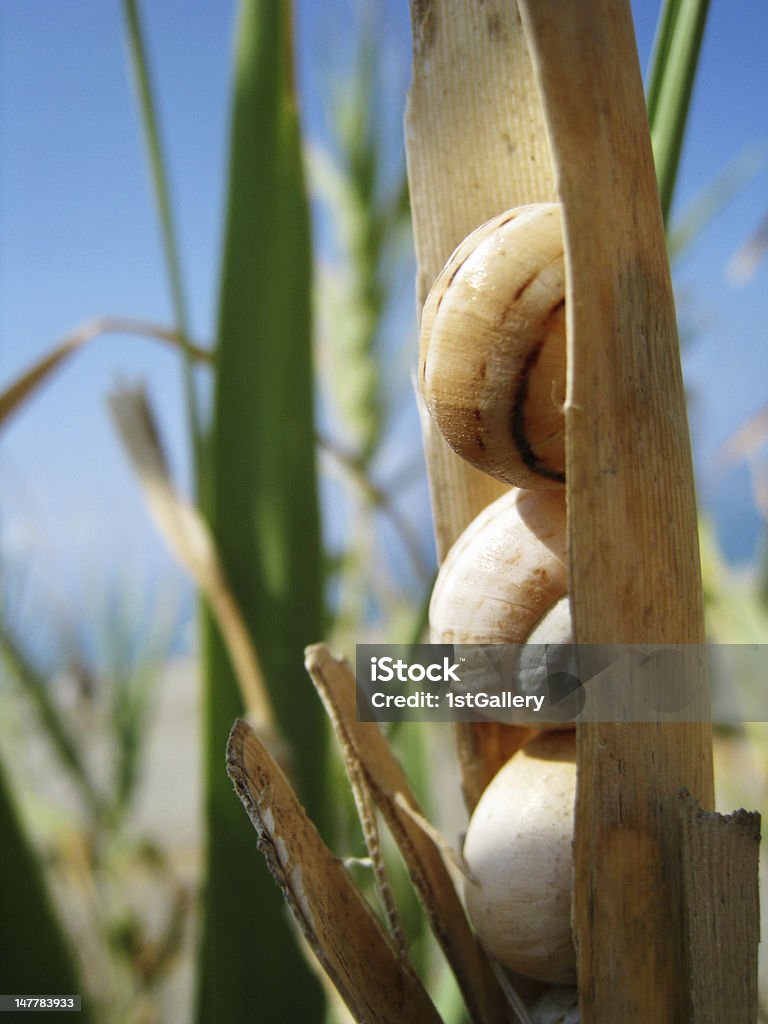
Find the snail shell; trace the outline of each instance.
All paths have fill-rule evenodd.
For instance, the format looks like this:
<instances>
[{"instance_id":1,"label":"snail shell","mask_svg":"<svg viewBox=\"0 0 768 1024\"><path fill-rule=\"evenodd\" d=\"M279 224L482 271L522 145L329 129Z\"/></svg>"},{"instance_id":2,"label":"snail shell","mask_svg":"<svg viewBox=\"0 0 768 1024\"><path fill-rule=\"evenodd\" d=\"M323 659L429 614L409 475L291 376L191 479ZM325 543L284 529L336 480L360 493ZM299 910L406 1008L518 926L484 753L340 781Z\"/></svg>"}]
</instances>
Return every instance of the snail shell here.
<instances>
[{"instance_id":1,"label":"snail shell","mask_svg":"<svg viewBox=\"0 0 768 1024\"><path fill-rule=\"evenodd\" d=\"M547 673L551 660L542 661L540 644L572 644L572 637L567 585L565 496L561 492L511 490L502 496L477 516L452 546L438 574L430 605L431 642L468 646L463 652L462 691L496 692L499 688L522 695L533 694L544 696L545 704L534 713L528 708L495 709L491 717L496 721L545 729L569 728L573 726L571 705L552 702ZM538 647L489 653L486 645L534 644Z\"/></svg>"},{"instance_id":2,"label":"snail shell","mask_svg":"<svg viewBox=\"0 0 768 1024\"><path fill-rule=\"evenodd\" d=\"M480 513L460 536L448 553L438 574L430 604L430 623L432 643L469 644L514 644L524 642L539 621L567 591L566 516L565 496L562 492L513 490L504 494Z\"/></svg>"},{"instance_id":3,"label":"snail shell","mask_svg":"<svg viewBox=\"0 0 768 1024\"><path fill-rule=\"evenodd\" d=\"M524 488L559 489L564 481L565 309L563 245L559 204L541 203L509 210L478 228L459 245L432 286L423 311L420 350L420 376L425 402L445 440L459 455L488 474Z\"/></svg>"},{"instance_id":4,"label":"snail shell","mask_svg":"<svg viewBox=\"0 0 768 1024\"><path fill-rule=\"evenodd\" d=\"M462 852L470 873L464 892L468 915L484 947L498 962L522 975L555 984L573 984L576 979L576 964L570 923L572 887L572 843L576 778L575 732L545 732L521 750L502 767L481 796L470 821Z\"/></svg>"},{"instance_id":5,"label":"snail shell","mask_svg":"<svg viewBox=\"0 0 768 1024\"><path fill-rule=\"evenodd\" d=\"M529 646L520 650L514 675L510 681L519 693L543 695L546 699L542 709L533 719L528 711L523 716L511 711L505 720L542 729L572 728L581 707L578 695L569 689L578 677L578 666L576 662L569 597L566 595L556 602L542 617L528 635L525 642ZM543 644L547 647L546 659L543 656ZM567 693L563 688L566 682L570 685Z\"/></svg>"},{"instance_id":6,"label":"snail shell","mask_svg":"<svg viewBox=\"0 0 768 1024\"><path fill-rule=\"evenodd\" d=\"M545 644L568 645L573 644L573 632L569 600L566 596L561 598L547 611L527 637L526 642L530 644L540 645Z\"/></svg>"}]
</instances>

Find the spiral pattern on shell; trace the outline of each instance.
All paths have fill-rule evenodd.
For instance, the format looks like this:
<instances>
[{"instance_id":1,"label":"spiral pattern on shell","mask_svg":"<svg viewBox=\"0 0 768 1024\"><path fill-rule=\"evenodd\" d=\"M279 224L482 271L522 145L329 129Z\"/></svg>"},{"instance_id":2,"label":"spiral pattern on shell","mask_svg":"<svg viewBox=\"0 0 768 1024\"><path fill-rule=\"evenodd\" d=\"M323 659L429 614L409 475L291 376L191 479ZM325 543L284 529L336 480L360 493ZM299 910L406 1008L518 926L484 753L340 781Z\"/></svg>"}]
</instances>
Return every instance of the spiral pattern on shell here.
<instances>
[{"instance_id":1,"label":"spiral pattern on shell","mask_svg":"<svg viewBox=\"0 0 768 1024\"><path fill-rule=\"evenodd\" d=\"M565 328L565 286L560 204L542 203L509 210L478 228L457 247L432 287L423 311L420 350L420 381L427 407L445 440L463 458L490 475L525 488L561 488L564 481Z\"/></svg>"}]
</instances>

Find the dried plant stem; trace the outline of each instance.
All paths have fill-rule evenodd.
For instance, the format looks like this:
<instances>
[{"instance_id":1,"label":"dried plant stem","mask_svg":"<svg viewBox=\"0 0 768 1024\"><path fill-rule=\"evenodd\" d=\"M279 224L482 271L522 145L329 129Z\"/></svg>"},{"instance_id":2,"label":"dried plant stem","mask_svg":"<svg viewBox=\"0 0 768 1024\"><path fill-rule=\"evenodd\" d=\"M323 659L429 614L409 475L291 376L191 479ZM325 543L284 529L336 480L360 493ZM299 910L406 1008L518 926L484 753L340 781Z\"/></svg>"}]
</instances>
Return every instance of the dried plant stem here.
<instances>
[{"instance_id":1,"label":"dried plant stem","mask_svg":"<svg viewBox=\"0 0 768 1024\"><path fill-rule=\"evenodd\" d=\"M189 333L189 315L182 275L180 248L177 241L166 163L163 151L157 108L137 0L123 0L123 11L126 24L129 47L135 77L144 136L157 210L172 306L183 356L183 377L188 425L196 470L200 470L202 430L194 376L194 354Z\"/></svg>"},{"instance_id":2,"label":"dried plant stem","mask_svg":"<svg viewBox=\"0 0 768 1024\"><path fill-rule=\"evenodd\" d=\"M685 664L685 680L699 708L689 722L628 724L615 711L605 722L579 726L573 921L579 964L581 1018L585 1024L734 1019L729 995L692 939L691 921L709 915L706 931L733 934L740 929L741 904L681 884L705 862L741 864L739 883L748 892L756 883L754 855L723 857L724 845L751 843L754 828L687 830L677 807L680 788L686 786L706 809L714 801L710 726L701 712L708 698L695 496L670 274L629 1L601 0L565 8L555 0L520 0L546 113L563 210L568 301L567 476L571 602L575 640L580 643L685 644L700 657ZM618 700L640 684L630 671L613 682L613 697ZM703 1016L690 1002L697 985L700 1004L719 1007L715 1015ZM679 685L668 665L652 683L661 686ZM752 960L754 939L745 935L740 964Z\"/></svg>"},{"instance_id":3,"label":"dried plant stem","mask_svg":"<svg viewBox=\"0 0 768 1024\"><path fill-rule=\"evenodd\" d=\"M523 204L557 199L543 112L516 4L485 5L459 0L411 4L414 48L413 77L406 118L406 148L418 269L417 298L422 305L432 283L457 244L476 227L503 210ZM426 414L421 418L438 554L441 562L453 542L477 514L505 490L505 486L470 466L450 450ZM465 797L471 810L488 781L529 735L527 731L496 724L469 723L457 725L457 744Z\"/></svg>"},{"instance_id":4,"label":"dried plant stem","mask_svg":"<svg viewBox=\"0 0 768 1024\"><path fill-rule=\"evenodd\" d=\"M103 335L120 334L146 337L179 347L183 344L181 335L176 331L151 322L125 317L111 317L107 316L88 321L81 325L59 342L41 359L36 362L0 393L0 426L4 425L8 419L48 378L57 369L70 357L91 341ZM209 363L212 357L208 350L189 344L189 351L194 359Z\"/></svg>"},{"instance_id":5,"label":"dried plant stem","mask_svg":"<svg viewBox=\"0 0 768 1024\"><path fill-rule=\"evenodd\" d=\"M418 270L417 299L422 305L431 284L457 244L479 224L508 208L534 201L550 201L556 198L544 122L528 53L515 4L496 5L492 12L463 0L446 0L440 3L413 4L414 68L406 118L406 146ZM505 488L454 455L426 420L422 422L432 494L433 514L440 559L473 517ZM471 167L471 188L466 177Z\"/></svg>"},{"instance_id":6,"label":"dried plant stem","mask_svg":"<svg viewBox=\"0 0 768 1024\"><path fill-rule=\"evenodd\" d=\"M338 859L326 847L276 762L245 722L235 722L227 748L227 770L253 824L265 859L307 941L357 1020L374 1024L441 1024L437 1011L407 960L396 954L367 904Z\"/></svg>"},{"instance_id":7,"label":"dried plant stem","mask_svg":"<svg viewBox=\"0 0 768 1024\"><path fill-rule=\"evenodd\" d=\"M208 600L226 643L249 718L262 734L276 740L274 719L257 654L238 606L227 583L211 533L201 515L175 490L149 402L143 388L119 390L110 397L110 407L144 493L148 506L156 525L172 552Z\"/></svg>"},{"instance_id":8,"label":"dried plant stem","mask_svg":"<svg viewBox=\"0 0 768 1024\"><path fill-rule=\"evenodd\" d=\"M439 846L420 823L421 811L404 774L376 723L357 722L354 675L346 662L335 658L324 645L315 645L306 650L306 666L321 697L343 748L353 751L353 758L359 766L366 787L378 806L401 852L432 929L457 979L471 1017L476 1024L502 1024L506 1019L507 1005L485 955L472 934Z\"/></svg>"}]
</instances>

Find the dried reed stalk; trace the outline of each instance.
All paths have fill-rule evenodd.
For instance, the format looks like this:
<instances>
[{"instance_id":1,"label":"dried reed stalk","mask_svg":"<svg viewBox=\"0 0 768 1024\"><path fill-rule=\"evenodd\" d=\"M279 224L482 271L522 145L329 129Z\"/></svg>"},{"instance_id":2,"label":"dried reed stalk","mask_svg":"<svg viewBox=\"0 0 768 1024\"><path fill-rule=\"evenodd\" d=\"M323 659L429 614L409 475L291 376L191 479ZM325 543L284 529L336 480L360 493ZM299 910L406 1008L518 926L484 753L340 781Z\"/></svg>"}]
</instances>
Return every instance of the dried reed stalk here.
<instances>
[{"instance_id":1,"label":"dried reed stalk","mask_svg":"<svg viewBox=\"0 0 768 1024\"><path fill-rule=\"evenodd\" d=\"M227 749L227 770L257 833L257 843L301 931L357 1021L379 1024L441 1024L439 1015L408 961L399 956L340 861L330 853L276 761L247 723L238 720L233 727Z\"/></svg>"},{"instance_id":2,"label":"dried reed stalk","mask_svg":"<svg viewBox=\"0 0 768 1024\"><path fill-rule=\"evenodd\" d=\"M413 74L406 118L406 147L418 271L417 300L422 306L431 284L457 244L479 224L510 207L557 198L543 114L519 14L514 3L469 3L464 0L421 0L411 4L414 47ZM428 417L421 417L439 560L471 520L506 487L480 472L454 454L432 426ZM471 809L494 774L529 734L512 726L467 723L457 726L457 742L465 797Z\"/></svg>"}]
</instances>

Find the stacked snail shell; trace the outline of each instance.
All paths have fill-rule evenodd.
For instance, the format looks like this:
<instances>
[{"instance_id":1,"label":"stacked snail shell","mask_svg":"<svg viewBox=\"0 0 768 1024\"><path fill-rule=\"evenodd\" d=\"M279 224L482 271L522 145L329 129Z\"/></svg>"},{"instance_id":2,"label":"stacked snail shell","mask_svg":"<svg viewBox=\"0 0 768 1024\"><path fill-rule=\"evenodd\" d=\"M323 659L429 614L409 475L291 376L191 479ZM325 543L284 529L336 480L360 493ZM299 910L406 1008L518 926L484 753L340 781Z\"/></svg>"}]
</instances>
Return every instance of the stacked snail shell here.
<instances>
[{"instance_id":1,"label":"stacked snail shell","mask_svg":"<svg viewBox=\"0 0 768 1024\"><path fill-rule=\"evenodd\" d=\"M486 473L514 487L480 513L457 540L440 568L429 609L432 642L467 644L565 643L571 638L567 585L564 417L566 367L564 258L559 204L546 203L514 208L485 223L458 246L432 287L423 311L418 375L425 403L441 434L458 455ZM575 733L571 731L541 732L499 771L479 800L469 824L463 851L468 870L465 897L468 913L482 944L497 961L521 974L552 983L575 982L575 958L570 928L571 850L575 788Z\"/></svg>"},{"instance_id":2,"label":"stacked snail shell","mask_svg":"<svg viewBox=\"0 0 768 1024\"><path fill-rule=\"evenodd\" d=\"M559 204L537 204L511 210L483 224L457 247L431 289L423 310L420 350L420 381L425 402L443 437L460 456L490 475L521 488L562 490L564 478L565 322L564 262Z\"/></svg>"}]
</instances>

